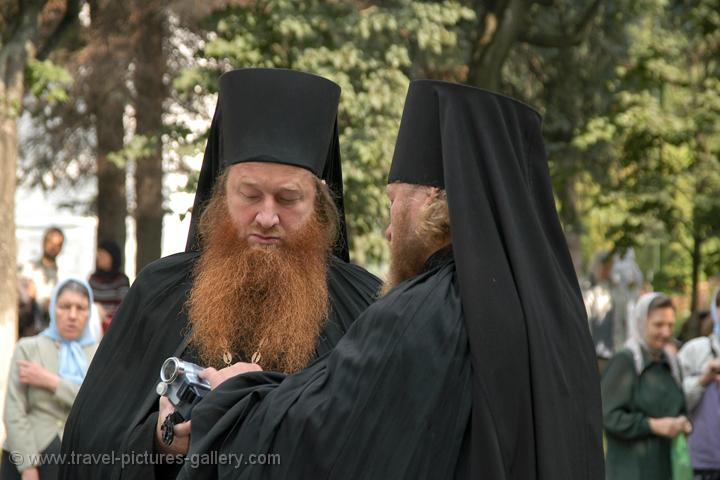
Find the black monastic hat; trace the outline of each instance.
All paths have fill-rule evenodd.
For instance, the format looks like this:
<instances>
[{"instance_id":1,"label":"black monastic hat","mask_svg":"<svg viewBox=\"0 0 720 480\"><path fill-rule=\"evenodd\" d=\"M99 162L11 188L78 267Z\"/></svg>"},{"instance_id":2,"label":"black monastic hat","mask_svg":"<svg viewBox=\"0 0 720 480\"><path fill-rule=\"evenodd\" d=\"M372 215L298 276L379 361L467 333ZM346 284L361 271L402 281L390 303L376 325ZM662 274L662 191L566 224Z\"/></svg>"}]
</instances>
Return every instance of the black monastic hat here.
<instances>
[{"instance_id":1,"label":"black monastic hat","mask_svg":"<svg viewBox=\"0 0 720 480\"><path fill-rule=\"evenodd\" d=\"M216 179L227 166L243 162L274 162L304 168L325 181L332 191L341 217L340 235L334 253L344 260L348 261L348 247L345 223L341 169L337 122L337 110L341 88L332 81L316 75L293 70L260 68L235 70L223 74L219 80L219 96L207 143L196 194L186 250L197 250L199 246L198 222L205 205L210 198Z\"/></svg>"}]
</instances>

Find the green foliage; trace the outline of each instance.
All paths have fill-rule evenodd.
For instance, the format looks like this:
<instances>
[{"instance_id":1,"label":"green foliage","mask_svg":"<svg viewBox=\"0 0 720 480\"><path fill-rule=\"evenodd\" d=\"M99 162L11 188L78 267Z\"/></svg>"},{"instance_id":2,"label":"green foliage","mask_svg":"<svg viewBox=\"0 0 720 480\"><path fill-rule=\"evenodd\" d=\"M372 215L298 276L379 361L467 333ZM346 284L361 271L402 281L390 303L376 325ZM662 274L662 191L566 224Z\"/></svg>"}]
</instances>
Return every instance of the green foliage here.
<instances>
[{"instance_id":1,"label":"green foliage","mask_svg":"<svg viewBox=\"0 0 720 480\"><path fill-rule=\"evenodd\" d=\"M108 160L113 163L119 168L126 168L128 164L134 163L141 159L154 155L156 151L159 139L142 135L134 135L130 141L120 150L108 154Z\"/></svg>"},{"instance_id":2,"label":"green foliage","mask_svg":"<svg viewBox=\"0 0 720 480\"><path fill-rule=\"evenodd\" d=\"M353 256L360 263L376 265L386 257L385 243L382 239L388 208L384 193L386 176L394 147L394 142L410 76L419 72L432 72L433 77L451 72L468 57L468 45L463 27L474 21L474 12L455 1L419 2L396 0L364 8L355 2L270 0L249 3L245 6L235 6L213 13L205 22L205 42L195 53L197 64L181 72L173 82L179 98L188 100L216 93L218 75L229 69L247 67L283 67L309 71L338 82L342 89L339 120L344 173L346 204Z\"/></svg>"},{"instance_id":3,"label":"green foliage","mask_svg":"<svg viewBox=\"0 0 720 480\"><path fill-rule=\"evenodd\" d=\"M718 274L720 251L720 111L720 34L720 17L717 12L717 2L702 0L690 2L656 0L645 2L647 11L625 26L632 43L626 58L616 72L617 76L607 88L611 100L605 112L590 121L573 140L573 145L593 159L595 153L602 155L605 174L595 178L599 187L593 194L594 212L588 212L590 227L602 231L616 245L643 245L662 250L662 265L654 280L656 288L679 292L688 291L693 260L708 274Z\"/></svg>"},{"instance_id":4,"label":"green foliage","mask_svg":"<svg viewBox=\"0 0 720 480\"><path fill-rule=\"evenodd\" d=\"M50 104L68 101L68 89L72 84L73 80L69 71L62 66L55 64L49 60L39 60L33 59L28 64L26 70L26 84L29 92L36 97Z\"/></svg>"}]
</instances>

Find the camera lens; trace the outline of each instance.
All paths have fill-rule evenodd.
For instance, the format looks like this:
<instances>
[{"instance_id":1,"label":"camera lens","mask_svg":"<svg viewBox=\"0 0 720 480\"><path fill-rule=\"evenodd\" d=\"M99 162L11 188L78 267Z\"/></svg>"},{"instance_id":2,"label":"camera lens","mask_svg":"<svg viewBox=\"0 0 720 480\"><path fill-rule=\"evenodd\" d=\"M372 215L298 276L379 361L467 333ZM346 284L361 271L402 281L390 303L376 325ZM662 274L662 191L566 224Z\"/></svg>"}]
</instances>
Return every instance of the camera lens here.
<instances>
[{"instance_id":1,"label":"camera lens","mask_svg":"<svg viewBox=\"0 0 720 480\"><path fill-rule=\"evenodd\" d=\"M179 361L176 357L171 357L166 360L161 367L161 371L160 375L162 380L167 383L172 383L175 379L177 374Z\"/></svg>"}]
</instances>

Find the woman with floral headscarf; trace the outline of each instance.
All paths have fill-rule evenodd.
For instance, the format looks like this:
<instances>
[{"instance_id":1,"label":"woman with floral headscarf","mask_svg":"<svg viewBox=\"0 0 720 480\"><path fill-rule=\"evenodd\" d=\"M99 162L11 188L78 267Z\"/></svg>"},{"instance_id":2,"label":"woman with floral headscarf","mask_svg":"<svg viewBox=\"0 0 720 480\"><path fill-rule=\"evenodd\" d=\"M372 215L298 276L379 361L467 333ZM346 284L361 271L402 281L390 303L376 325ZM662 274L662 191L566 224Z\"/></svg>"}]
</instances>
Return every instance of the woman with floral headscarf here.
<instances>
[{"instance_id":1,"label":"woman with floral headscarf","mask_svg":"<svg viewBox=\"0 0 720 480\"><path fill-rule=\"evenodd\" d=\"M675 318L675 312L671 299L664 294L653 292L640 297L632 312L629 337L624 348L617 352L611 360L602 378L603 420L607 441L606 478L614 480L668 480L672 479L671 448L672 439L681 433L690 433L691 425L685 414L685 403L681 386L680 370L676 359L668 354L664 347L671 341Z\"/></svg>"},{"instance_id":2,"label":"woman with floral headscarf","mask_svg":"<svg viewBox=\"0 0 720 480\"><path fill-rule=\"evenodd\" d=\"M678 354L684 378L683 385L687 403L693 422L696 427L688 442L693 467L697 480L720 480L720 389L720 321L718 310L720 303L720 288L717 288L711 298L710 313L713 323L713 332L709 335L696 338L686 343Z\"/></svg>"},{"instance_id":3,"label":"woman with floral headscarf","mask_svg":"<svg viewBox=\"0 0 720 480\"><path fill-rule=\"evenodd\" d=\"M38 335L19 339L13 356L5 404L4 418L7 434L0 465L0 480L13 479L51 479L57 477L57 467L50 458L41 458L40 454L60 453L60 440L66 420L98 344L91 330L90 317L93 299L89 285L83 279L68 279L59 283L52 294L50 305L50 326Z\"/></svg>"}]
</instances>

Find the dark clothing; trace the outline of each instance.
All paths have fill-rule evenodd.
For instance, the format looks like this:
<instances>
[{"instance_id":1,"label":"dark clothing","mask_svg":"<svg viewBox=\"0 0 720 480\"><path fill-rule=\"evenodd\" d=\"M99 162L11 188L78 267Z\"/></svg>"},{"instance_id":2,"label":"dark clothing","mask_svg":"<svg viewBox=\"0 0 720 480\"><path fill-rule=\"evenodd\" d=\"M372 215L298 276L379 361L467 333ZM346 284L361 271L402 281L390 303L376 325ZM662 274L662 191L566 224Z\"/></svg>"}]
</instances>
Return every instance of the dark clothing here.
<instances>
[{"instance_id":1,"label":"dark clothing","mask_svg":"<svg viewBox=\"0 0 720 480\"><path fill-rule=\"evenodd\" d=\"M134 283L106 334L91 365L67 422L63 440L63 453L104 453L117 455L152 453L158 401L155 391L161 365L167 357L184 355L187 342L185 334L188 324L184 306L192 285L192 269L200 254L191 251L164 258L148 266ZM329 266L328 281L331 311L317 344L317 356L323 355L332 349L355 319L373 299L378 286L378 280L360 268L332 258ZM121 462L87 465L63 465L60 478L70 480L82 479L155 478L154 461L139 459L136 463L122 467Z\"/></svg>"},{"instance_id":2,"label":"dark clothing","mask_svg":"<svg viewBox=\"0 0 720 480\"><path fill-rule=\"evenodd\" d=\"M472 365L473 413L468 439L469 477L489 479L548 480L570 479L597 480L603 477L602 408L595 355L579 285L556 209L542 136L541 117L535 110L512 98L465 85L429 80L411 81L388 181L445 187L457 276Z\"/></svg>"},{"instance_id":3,"label":"dark clothing","mask_svg":"<svg viewBox=\"0 0 720 480\"><path fill-rule=\"evenodd\" d=\"M123 263L122 251L119 245L113 241L105 240L98 243L98 251L102 250L108 253L111 258L111 265L109 270L98 268L91 275L88 281L93 291L94 302L101 305L105 315L101 319L103 332L106 331L114 315L127 292L130 285L128 277L121 271Z\"/></svg>"},{"instance_id":4,"label":"dark clothing","mask_svg":"<svg viewBox=\"0 0 720 480\"><path fill-rule=\"evenodd\" d=\"M675 417L686 413L683 391L672 376L668 358L664 354L662 360L655 361L644 351L644 366L641 374L637 375L631 351L622 348L610 361L602 379L604 426L607 440L606 479L611 480L670 480L672 475L671 458L671 439L655 435L651 432L648 418Z\"/></svg>"},{"instance_id":5,"label":"dark clothing","mask_svg":"<svg viewBox=\"0 0 720 480\"><path fill-rule=\"evenodd\" d=\"M444 250L432 257L426 272L399 286L367 309L333 350L303 371L287 377L273 372L248 373L229 379L205 398L194 410L189 456L217 451L227 455L277 454L278 463L262 465L185 465L180 478L304 479L309 478L352 479L434 479L455 478L458 464L467 465L463 445L473 404L471 366L454 261L450 250Z\"/></svg>"},{"instance_id":6,"label":"dark clothing","mask_svg":"<svg viewBox=\"0 0 720 480\"><path fill-rule=\"evenodd\" d=\"M720 470L702 470L694 469L694 480L720 480Z\"/></svg>"}]
</instances>

